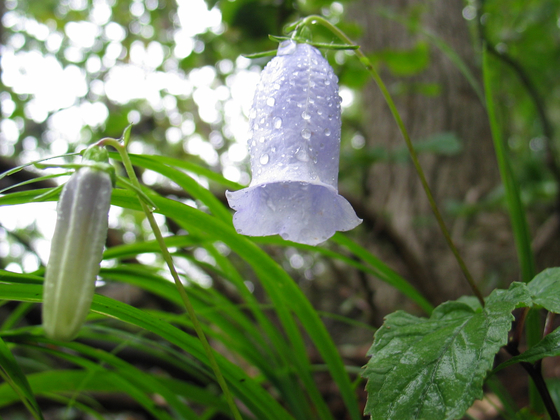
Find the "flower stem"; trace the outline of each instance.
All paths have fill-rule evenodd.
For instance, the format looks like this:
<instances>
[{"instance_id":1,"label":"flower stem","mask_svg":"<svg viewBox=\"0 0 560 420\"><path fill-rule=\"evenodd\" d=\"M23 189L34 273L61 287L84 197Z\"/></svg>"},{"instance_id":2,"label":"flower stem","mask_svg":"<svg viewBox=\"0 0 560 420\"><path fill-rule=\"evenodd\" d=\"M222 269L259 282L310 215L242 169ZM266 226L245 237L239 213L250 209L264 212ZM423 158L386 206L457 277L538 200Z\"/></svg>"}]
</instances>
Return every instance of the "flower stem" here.
<instances>
[{"instance_id":1,"label":"flower stem","mask_svg":"<svg viewBox=\"0 0 560 420\"><path fill-rule=\"evenodd\" d=\"M446 241L459 265L462 272L470 287L482 306L485 304L483 296L479 289L452 239L448 229L439 210L427 181L423 170L419 162L418 157L411 140L393 100L381 78L368 58L364 55L360 48L354 50L356 55L365 67L377 84L390 110L405 141L415 168L417 172L431 208L441 231ZM348 44L352 46L356 45L339 29L323 17L315 15L311 15L299 22L298 25L320 24L328 29L339 38Z\"/></svg>"},{"instance_id":2,"label":"flower stem","mask_svg":"<svg viewBox=\"0 0 560 420\"><path fill-rule=\"evenodd\" d=\"M227 401L233 415L236 420L242 420L241 416L213 353L212 349L197 317L193 306L175 268L171 255L168 250L161 232L153 215L152 211L140 196L139 201L142 208L156 237L156 239L161 249L162 255L169 269L182 300L198 337L201 342L213 371ZM117 141L113 139L106 138L98 142L113 147L119 152L126 171L132 184L140 191L141 187L125 147Z\"/></svg>"}]
</instances>

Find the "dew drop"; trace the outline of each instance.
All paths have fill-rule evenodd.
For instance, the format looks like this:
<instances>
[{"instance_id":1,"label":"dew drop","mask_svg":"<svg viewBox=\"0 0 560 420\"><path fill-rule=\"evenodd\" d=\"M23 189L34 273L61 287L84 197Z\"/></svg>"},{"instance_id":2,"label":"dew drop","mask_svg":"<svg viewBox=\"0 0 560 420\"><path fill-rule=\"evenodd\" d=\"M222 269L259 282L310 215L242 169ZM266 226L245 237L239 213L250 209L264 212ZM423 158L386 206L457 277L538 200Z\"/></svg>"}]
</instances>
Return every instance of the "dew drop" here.
<instances>
[{"instance_id":1,"label":"dew drop","mask_svg":"<svg viewBox=\"0 0 560 420\"><path fill-rule=\"evenodd\" d=\"M287 233L281 233L281 237L285 240L288 240L289 238L289 234Z\"/></svg>"},{"instance_id":2,"label":"dew drop","mask_svg":"<svg viewBox=\"0 0 560 420\"><path fill-rule=\"evenodd\" d=\"M266 200L266 203L269 208L273 211L276 211L276 206L270 198Z\"/></svg>"},{"instance_id":3,"label":"dew drop","mask_svg":"<svg viewBox=\"0 0 560 420\"><path fill-rule=\"evenodd\" d=\"M264 143L264 137L262 136L261 135L258 139L258 140L260 143Z\"/></svg>"},{"instance_id":4,"label":"dew drop","mask_svg":"<svg viewBox=\"0 0 560 420\"><path fill-rule=\"evenodd\" d=\"M303 149L305 148L299 148L296 153L295 156L297 159L298 160L304 162L308 162L309 160L309 156L306 150Z\"/></svg>"},{"instance_id":5,"label":"dew drop","mask_svg":"<svg viewBox=\"0 0 560 420\"><path fill-rule=\"evenodd\" d=\"M301 115L304 120L309 120L311 117L310 113L306 111L303 111ZM302 131L302 135L303 137L303 133ZM309 138L308 136L307 138Z\"/></svg>"},{"instance_id":6,"label":"dew drop","mask_svg":"<svg viewBox=\"0 0 560 420\"><path fill-rule=\"evenodd\" d=\"M275 98L271 97L267 99L266 104L271 107L275 105Z\"/></svg>"},{"instance_id":7,"label":"dew drop","mask_svg":"<svg viewBox=\"0 0 560 420\"><path fill-rule=\"evenodd\" d=\"M259 160L262 165L266 165L269 161L269 155L267 154L263 154L260 158Z\"/></svg>"},{"instance_id":8,"label":"dew drop","mask_svg":"<svg viewBox=\"0 0 560 420\"><path fill-rule=\"evenodd\" d=\"M330 85L330 81L329 80L325 80L324 82L326 86L329 86Z\"/></svg>"},{"instance_id":9,"label":"dew drop","mask_svg":"<svg viewBox=\"0 0 560 420\"><path fill-rule=\"evenodd\" d=\"M274 128L278 129L282 127L282 125L283 121L281 117L275 117L273 121Z\"/></svg>"},{"instance_id":10,"label":"dew drop","mask_svg":"<svg viewBox=\"0 0 560 420\"><path fill-rule=\"evenodd\" d=\"M324 131L324 133L326 136L330 136L331 134L331 130L328 128L327 127Z\"/></svg>"},{"instance_id":11,"label":"dew drop","mask_svg":"<svg viewBox=\"0 0 560 420\"><path fill-rule=\"evenodd\" d=\"M255 108L252 108L250 111L250 118L254 119L256 117L257 113Z\"/></svg>"},{"instance_id":12,"label":"dew drop","mask_svg":"<svg viewBox=\"0 0 560 420\"><path fill-rule=\"evenodd\" d=\"M307 140L310 139L311 135L311 131L309 129L305 128L301 130L301 136L305 139Z\"/></svg>"}]
</instances>

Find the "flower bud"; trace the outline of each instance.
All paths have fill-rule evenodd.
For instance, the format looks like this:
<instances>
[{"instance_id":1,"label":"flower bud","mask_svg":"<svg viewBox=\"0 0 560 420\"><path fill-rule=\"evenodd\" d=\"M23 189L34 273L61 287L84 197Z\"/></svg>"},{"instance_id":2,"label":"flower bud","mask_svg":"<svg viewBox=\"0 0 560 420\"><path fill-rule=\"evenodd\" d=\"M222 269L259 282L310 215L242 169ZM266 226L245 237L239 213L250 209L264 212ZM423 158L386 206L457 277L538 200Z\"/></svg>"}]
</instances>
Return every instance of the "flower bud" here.
<instances>
[{"instance_id":1,"label":"flower bud","mask_svg":"<svg viewBox=\"0 0 560 420\"><path fill-rule=\"evenodd\" d=\"M59 340L71 340L76 336L88 313L90 308L108 229L108 215L112 190L112 178L106 167L108 163L100 163L95 160L104 158L85 154L85 163L92 165L83 167L73 174L63 188L57 208L57 220L44 282L43 303L43 326L47 337Z\"/></svg>"},{"instance_id":2,"label":"flower bud","mask_svg":"<svg viewBox=\"0 0 560 420\"><path fill-rule=\"evenodd\" d=\"M252 136L249 143L251 161L252 181L249 187L235 192L225 192L229 203L235 211L233 223L239 233L251 236L263 236L279 234L285 239L314 246L328 239L337 231L347 231L361 223L348 201L338 194L338 174L341 127L341 109L337 78L327 61L317 49L307 44L297 44L292 40L281 43L277 55L264 69L255 95L250 117Z\"/></svg>"}]
</instances>

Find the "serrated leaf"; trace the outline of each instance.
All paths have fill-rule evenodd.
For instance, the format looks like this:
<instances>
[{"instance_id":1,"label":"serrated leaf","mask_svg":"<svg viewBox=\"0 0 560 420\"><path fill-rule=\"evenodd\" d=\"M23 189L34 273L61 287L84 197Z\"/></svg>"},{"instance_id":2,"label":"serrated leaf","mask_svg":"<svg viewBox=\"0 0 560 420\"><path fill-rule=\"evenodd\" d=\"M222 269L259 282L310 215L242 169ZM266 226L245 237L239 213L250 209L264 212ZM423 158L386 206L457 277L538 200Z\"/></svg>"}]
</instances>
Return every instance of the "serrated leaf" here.
<instances>
[{"instance_id":1,"label":"serrated leaf","mask_svg":"<svg viewBox=\"0 0 560 420\"><path fill-rule=\"evenodd\" d=\"M374 343L368 354L372 356L363 374L368 380L367 386L368 400L365 411L372 419L395 420L451 420L461 417L475 399L482 397L482 385L487 372L491 369L495 354L507 341L507 337L513 318L511 312L517 305L530 303L530 297L523 285L516 285L509 290L496 290L489 297L484 308L458 301L447 302L436 308L429 319L421 318L399 311L388 316L382 328L377 331Z\"/></svg>"},{"instance_id":2,"label":"serrated leaf","mask_svg":"<svg viewBox=\"0 0 560 420\"><path fill-rule=\"evenodd\" d=\"M560 355L560 327L548 335L535 345L528 350L521 354L512 358L509 360L499 365L494 371L494 373L506 367L517 363L524 362L533 363L546 357L551 357Z\"/></svg>"},{"instance_id":3,"label":"serrated leaf","mask_svg":"<svg viewBox=\"0 0 560 420\"><path fill-rule=\"evenodd\" d=\"M560 267L555 267L544 270L536 276L528 283L527 287L533 298L535 304L542 306L547 310L556 313L560 313Z\"/></svg>"}]
</instances>

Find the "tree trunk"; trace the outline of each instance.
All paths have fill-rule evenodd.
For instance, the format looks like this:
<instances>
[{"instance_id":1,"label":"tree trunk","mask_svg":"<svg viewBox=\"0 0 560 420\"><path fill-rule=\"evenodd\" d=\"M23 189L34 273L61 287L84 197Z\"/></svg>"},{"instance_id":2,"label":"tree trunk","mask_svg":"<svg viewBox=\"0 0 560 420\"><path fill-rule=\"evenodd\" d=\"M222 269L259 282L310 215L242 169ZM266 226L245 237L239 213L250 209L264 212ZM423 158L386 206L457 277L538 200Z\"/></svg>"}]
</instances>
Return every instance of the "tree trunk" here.
<instances>
[{"instance_id":1,"label":"tree trunk","mask_svg":"<svg viewBox=\"0 0 560 420\"><path fill-rule=\"evenodd\" d=\"M445 211L448 200L475 205L500 185L499 174L487 117L482 103L471 85L449 58L430 42L430 65L422 73L408 77L395 77L382 65L379 71L390 92L394 92L397 84L437 83L441 89L439 95L427 96L409 91L392 97L414 143L443 132L453 132L461 141L463 149L458 155L422 154L420 160L433 194L456 244L475 280L485 294L495 286L506 286L511 279L517 280L517 267L509 221L504 211L478 211L468 216L454 216ZM388 254L386 244L374 235L369 246L406 277L435 304L467 294L472 294L436 223L414 167L409 163L377 163L366 170L367 184L364 205L373 220L382 220L393 248ZM416 0L389 0L381 1L359 0L351 4L350 19L360 23L365 32L359 42L366 55L387 50L406 50L414 46L418 40L429 40L421 33L411 34L404 26L376 13L378 7L388 7L395 15L404 16L414 8L419 9ZM462 15L462 2L439 0L424 3L420 26L448 43L476 75L480 77L479 58L473 47L473 41ZM377 86L370 83L364 93L364 129L367 147L383 147L393 150L404 147L405 143ZM401 305L398 294L376 282L376 304L381 315Z\"/></svg>"}]
</instances>

